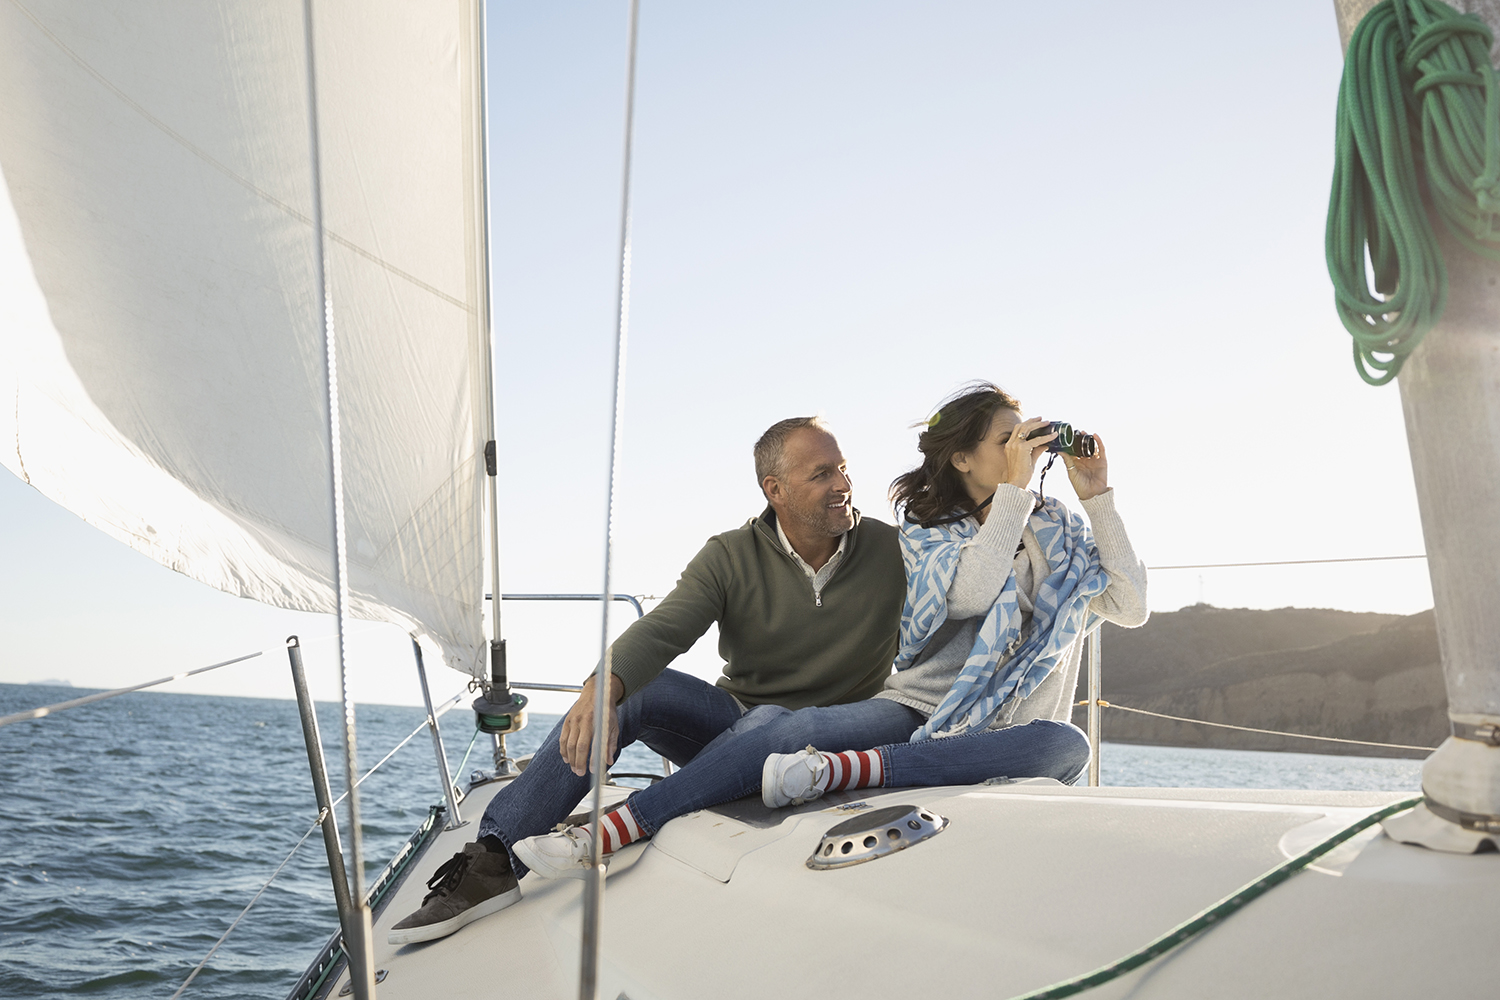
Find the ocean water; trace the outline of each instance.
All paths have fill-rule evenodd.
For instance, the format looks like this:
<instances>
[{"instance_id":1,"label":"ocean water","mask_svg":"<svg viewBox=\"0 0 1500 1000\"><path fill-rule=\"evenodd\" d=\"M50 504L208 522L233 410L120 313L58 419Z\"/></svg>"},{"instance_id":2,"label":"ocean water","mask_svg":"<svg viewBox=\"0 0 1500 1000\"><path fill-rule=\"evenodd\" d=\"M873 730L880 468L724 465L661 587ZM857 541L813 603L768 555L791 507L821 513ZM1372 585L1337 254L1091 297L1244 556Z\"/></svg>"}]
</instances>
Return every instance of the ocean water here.
<instances>
[{"instance_id":1,"label":"ocean water","mask_svg":"<svg viewBox=\"0 0 1500 1000\"><path fill-rule=\"evenodd\" d=\"M170 997L311 826L316 810L295 702L143 692L0 728L0 997ZM184 994L186 998L283 998L337 925L320 836L313 833ZM1108 745L1102 751L1102 781L1117 785L1418 790L1421 762L1394 759ZM441 794L430 738L423 731L360 787L368 878L373 879L426 816ZM361 767L368 769L423 722L420 708L360 705L357 714ZM80 689L0 684L0 715L76 697ZM318 713L335 793L343 791L339 706L323 703ZM472 716L460 708L443 717L449 763L456 771L473 736ZM510 739L513 754L531 752L557 718L533 715L530 727ZM660 759L632 748L617 769L654 772ZM462 774L490 763L487 745L478 741Z\"/></svg>"}]
</instances>

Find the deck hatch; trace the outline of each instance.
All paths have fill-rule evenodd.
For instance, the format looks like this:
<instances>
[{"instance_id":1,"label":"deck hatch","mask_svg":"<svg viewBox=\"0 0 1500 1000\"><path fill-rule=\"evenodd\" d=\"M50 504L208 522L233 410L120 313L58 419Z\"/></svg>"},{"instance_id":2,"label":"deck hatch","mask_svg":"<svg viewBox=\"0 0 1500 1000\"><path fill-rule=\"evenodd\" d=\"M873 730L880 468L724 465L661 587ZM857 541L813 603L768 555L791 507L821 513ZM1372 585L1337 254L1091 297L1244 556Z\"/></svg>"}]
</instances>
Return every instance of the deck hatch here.
<instances>
[{"instance_id":1,"label":"deck hatch","mask_svg":"<svg viewBox=\"0 0 1500 1000\"><path fill-rule=\"evenodd\" d=\"M806 865L815 870L841 868L873 860L899 851L928 839L947 827L948 819L919 806L902 804L862 813L836 824L825 833Z\"/></svg>"}]
</instances>

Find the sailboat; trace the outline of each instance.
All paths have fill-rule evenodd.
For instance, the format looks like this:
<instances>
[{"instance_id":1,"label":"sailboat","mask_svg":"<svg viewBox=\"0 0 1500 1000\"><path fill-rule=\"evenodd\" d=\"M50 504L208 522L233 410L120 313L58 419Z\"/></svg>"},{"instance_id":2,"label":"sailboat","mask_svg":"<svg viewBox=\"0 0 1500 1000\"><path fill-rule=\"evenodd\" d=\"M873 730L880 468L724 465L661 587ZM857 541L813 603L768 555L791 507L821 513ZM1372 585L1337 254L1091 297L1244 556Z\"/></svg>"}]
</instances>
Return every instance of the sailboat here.
<instances>
[{"instance_id":1,"label":"sailboat","mask_svg":"<svg viewBox=\"0 0 1500 1000\"><path fill-rule=\"evenodd\" d=\"M489 307L482 10L479 5L313 3L134 11L109 21L64 3L15 0L0 9L0 283L9 314L0 341L10 406L0 407L0 461L25 481L123 542L204 583L278 606L390 621L511 707L486 592L499 596ZM369 902L292 990L292 996L574 996L592 954L591 995L613 997L862 996L876 991L1015 996L1112 968L1094 995L1168 997L1484 992L1499 978L1490 915L1500 882L1493 856L1432 852L1383 835L1372 817L1412 803L1394 793L1126 789L1022 783L841 793L783 812L742 801L682 817L613 859L601 908L588 915L579 882L523 882L524 902L428 946L383 945L388 925L416 907L431 871L472 835L455 814L474 817L511 777L503 769L448 799L367 893L355 843L351 906ZM1129 966L1145 944L1177 932L1186 943ZM159 68L188 61L196 87Z\"/></svg>"}]
</instances>

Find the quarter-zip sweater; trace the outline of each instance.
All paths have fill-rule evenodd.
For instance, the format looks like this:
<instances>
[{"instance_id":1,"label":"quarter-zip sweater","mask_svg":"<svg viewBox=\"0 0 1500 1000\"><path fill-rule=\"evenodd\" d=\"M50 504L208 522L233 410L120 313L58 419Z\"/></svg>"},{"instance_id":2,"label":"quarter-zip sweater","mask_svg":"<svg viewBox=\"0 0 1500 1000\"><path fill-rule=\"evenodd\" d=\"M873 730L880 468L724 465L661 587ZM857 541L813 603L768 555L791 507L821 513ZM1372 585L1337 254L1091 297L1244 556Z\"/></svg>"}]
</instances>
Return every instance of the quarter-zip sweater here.
<instances>
[{"instance_id":1,"label":"quarter-zip sweater","mask_svg":"<svg viewBox=\"0 0 1500 1000\"><path fill-rule=\"evenodd\" d=\"M844 558L816 596L811 581L779 542L774 511L769 507L740 528L711 537L685 569L675 587L658 606L623 632L612 645L612 671L623 680L625 698L655 677L717 622L719 626L719 651L725 662L717 684L746 705L774 704L793 709L865 700L882 689L896 655L905 581L897 528L854 512L855 524L847 534Z\"/></svg>"}]
</instances>

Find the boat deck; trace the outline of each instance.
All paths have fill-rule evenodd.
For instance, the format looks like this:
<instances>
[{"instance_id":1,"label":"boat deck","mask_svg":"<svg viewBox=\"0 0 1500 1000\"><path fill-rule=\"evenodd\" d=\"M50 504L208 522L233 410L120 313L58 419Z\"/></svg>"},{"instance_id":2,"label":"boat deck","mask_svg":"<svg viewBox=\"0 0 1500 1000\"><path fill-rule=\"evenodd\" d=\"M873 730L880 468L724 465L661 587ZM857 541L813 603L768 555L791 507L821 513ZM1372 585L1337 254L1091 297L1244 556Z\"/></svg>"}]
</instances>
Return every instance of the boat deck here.
<instances>
[{"instance_id":1,"label":"boat deck","mask_svg":"<svg viewBox=\"0 0 1500 1000\"><path fill-rule=\"evenodd\" d=\"M1014 784L843 792L799 808L772 811L749 799L683 817L612 859L605 897L600 995L610 1000L927 995L1009 997L1093 970L1120 957L1373 810L1403 797L1400 793L1091 788ZM1500 980L1493 905L1500 896L1500 854L1447 855L1392 842L1376 826L1172 953L1089 993L1098 998L1148 998L1487 995ZM377 990L382 1000L484 997L570 998L577 996L582 881L523 879L523 901L437 942L396 947L384 943L387 927L419 905L430 872L473 836L473 822L438 836L376 922L376 967L389 973ZM916 804L950 819L949 827L927 841L864 864L821 872L805 866L826 829L860 812L855 804ZM477 787L462 805L465 817L476 817L501 784Z\"/></svg>"}]
</instances>

